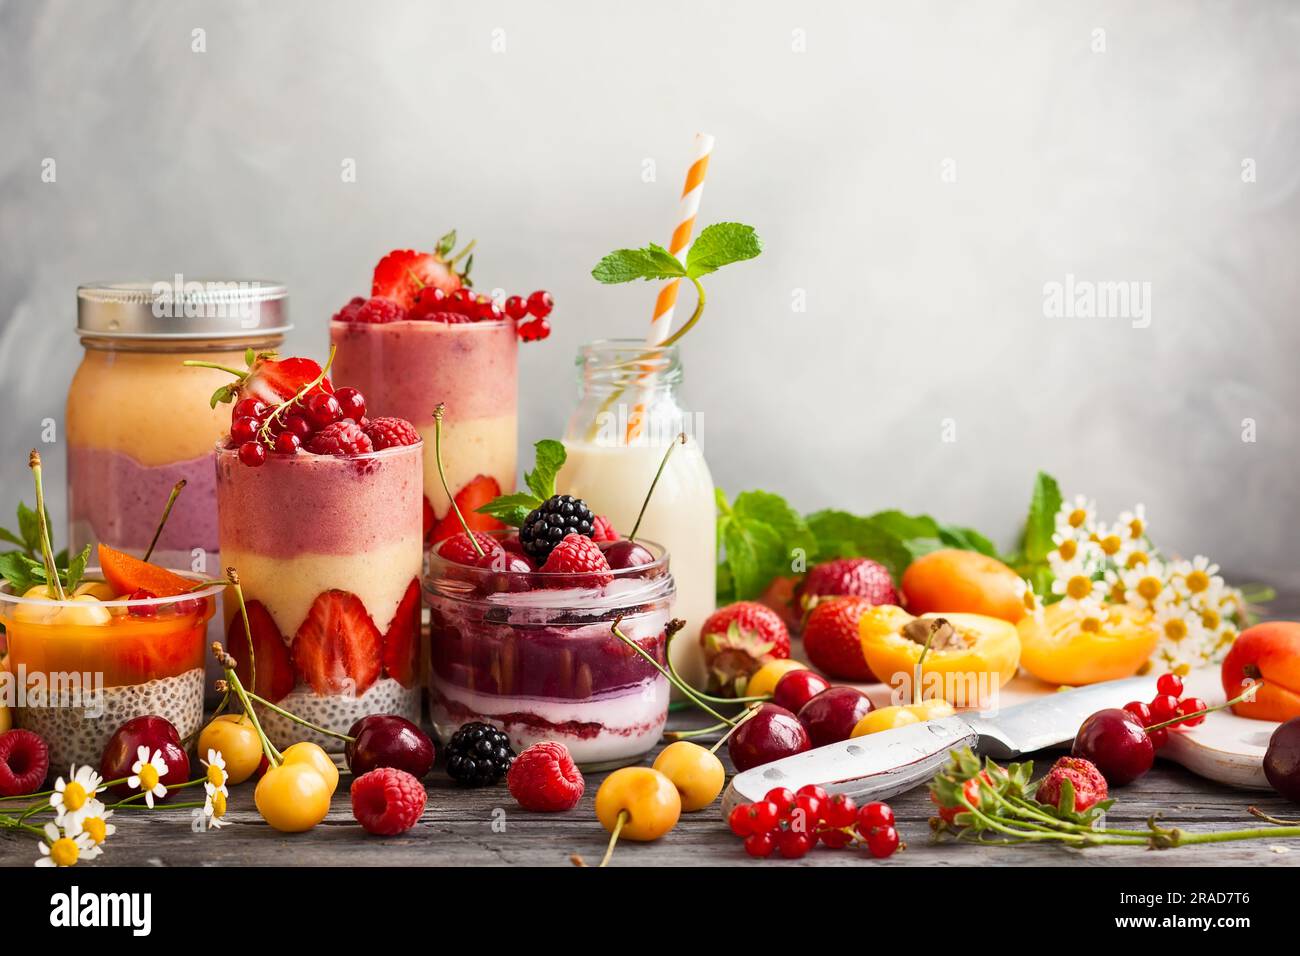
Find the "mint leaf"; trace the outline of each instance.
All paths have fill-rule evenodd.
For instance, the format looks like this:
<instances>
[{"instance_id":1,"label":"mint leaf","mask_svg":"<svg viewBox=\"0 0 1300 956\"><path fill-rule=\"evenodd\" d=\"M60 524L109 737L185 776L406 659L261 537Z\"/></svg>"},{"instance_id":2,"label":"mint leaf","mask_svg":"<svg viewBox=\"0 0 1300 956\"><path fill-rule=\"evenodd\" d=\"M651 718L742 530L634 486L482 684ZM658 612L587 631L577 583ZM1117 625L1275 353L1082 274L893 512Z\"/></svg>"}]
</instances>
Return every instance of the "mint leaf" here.
<instances>
[{"instance_id":1,"label":"mint leaf","mask_svg":"<svg viewBox=\"0 0 1300 956\"><path fill-rule=\"evenodd\" d=\"M847 512L827 509L808 516L807 523L818 544L817 560L822 561L837 557L867 557L882 563L897 581L914 556L902 539L871 518L858 517Z\"/></svg>"},{"instance_id":2,"label":"mint leaf","mask_svg":"<svg viewBox=\"0 0 1300 956\"><path fill-rule=\"evenodd\" d=\"M638 279L657 280L685 277L687 272L680 262L664 248L652 243L641 249L621 249L604 256L592 271L592 276L602 283L613 284L628 282Z\"/></svg>"},{"instance_id":3,"label":"mint leaf","mask_svg":"<svg viewBox=\"0 0 1300 956\"><path fill-rule=\"evenodd\" d=\"M13 593L20 595L37 583L32 573L36 563L20 552L10 552L0 556L0 576L10 583Z\"/></svg>"},{"instance_id":4,"label":"mint leaf","mask_svg":"<svg viewBox=\"0 0 1300 956\"><path fill-rule=\"evenodd\" d=\"M25 541L15 533L5 528L0 528L0 540L16 545L21 548L26 546Z\"/></svg>"},{"instance_id":5,"label":"mint leaf","mask_svg":"<svg viewBox=\"0 0 1300 956\"><path fill-rule=\"evenodd\" d=\"M1023 555L1026 562L1033 564L1045 561L1049 552L1054 548L1052 539L1055 529L1055 515L1060 510L1063 500L1058 484L1050 475L1040 471L1036 477L1024 534Z\"/></svg>"},{"instance_id":6,"label":"mint leaf","mask_svg":"<svg viewBox=\"0 0 1300 956\"><path fill-rule=\"evenodd\" d=\"M521 492L501 496L476 509L476 513L492 516L506 524L516 527L522 526L529 513L542 503L539 499L528 493Z\"/></svg>"},{"instance_id":7,"label":"mint leaf","mask_svg":"<svg viewBox=\"0 0 1300 956\"><path fill-rule=\"evenodd\" d=\"M761 241L752 227L738 223L718 223L707 227L699 234L688 251L686 262L686 275L695 278L711 273L725 265L757 257L762 251Z\"/></svg>"},{"instance_id":8,"label":"mint leaf","mask_svg":"<svg viewBox=\"0 0 1300 956\"><path fill-rule=\"evenodd\" d=\"M535 465L533 471L525 473L525 482L539 500L538 505L555 494L555 478L567 459L567 453L562 443L552 439L544 439L535 443Z\"/></svg>"},{"instance_id":9,"label":"mint leaf","mask_svg":"<svg viewBox=\"0 0 1300 956\"><path fill-rule=\"evenodd\" d=\"M88 543L78 555L69 561L64 577L64 584L67 590L74 590L80 582L84 574L91 551L91 547Z\"/></svg>"},{"instance_id":10,"label":"mint leaf","mask_svg":"<svg viewBox=\"0 0 1300 956\"><path fill-rule=\"evenodd\" d=\"M31 553L37 553L40 548L40 529L39 520L35 510L20 501L17 507L17 517L24 548Z\"/></svg>"},{"instance_id":11,"label":"mint leaf","mask_svg":"<svg viewBox=\"0 0 1300 956\"><path fill-rule=\"evenodd\" d=\"M797 548L811 554L815 547L815 541L802 517L778 495L760 491L743 492L729 505L721 489L715 489L719 513L718 533L722 558L718 582L732 600L742 600L756 598L776 576L791 574L792 559Z\"/></svg>"},{"instance_id":12,"label":"mint leaf","mask_svg":"<svg viewBox=\"0 0 1300 956\"><path fill-rule=\"evenodd\" d=\"M1000 558L997 549L989 539L973 529L945 525L941 525L939 529L939 538L945 546L975 551L991 557Z\"/></svg>"}]
</instances>

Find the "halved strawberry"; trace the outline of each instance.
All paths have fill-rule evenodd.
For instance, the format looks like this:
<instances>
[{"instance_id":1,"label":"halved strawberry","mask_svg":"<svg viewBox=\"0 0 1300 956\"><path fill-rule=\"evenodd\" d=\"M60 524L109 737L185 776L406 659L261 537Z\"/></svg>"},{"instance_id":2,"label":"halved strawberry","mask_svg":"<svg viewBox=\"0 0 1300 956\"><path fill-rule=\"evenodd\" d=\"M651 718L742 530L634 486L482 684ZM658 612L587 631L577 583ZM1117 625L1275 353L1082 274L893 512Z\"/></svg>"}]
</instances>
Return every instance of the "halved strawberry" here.
<instances>
[{"instance_id":1,"label":"halved strawberry","mask_svg":"<svg viewBox=\"0 0 1300 956\"><path fill-rule=\"evenodd\" d=\"M313 360L297 357L280 360L272 359L258 359L250 373L239 385L240 397L253 397L271 405L276 405L290 398L321 374L321 366ZM333 393L332 386L327 377L308 394L320 392Z\"/></svg>"},{"instance_id":2,"label":"halved strawberry","mask_svg":"<svg viewBox=\"0 0 1300 956\"><path fill-rule=\"evenodd\" d=\"M499 520L487 515L477 513L476 509L500 496L501 490L498 482L490 476L478 475L455 494L455 502L470 529L474 531L487 531L498 530L505 527ZM430 543L436 543L463 530L454 510L449 507L447 513L434 528L430 539Z\"/></svg>"},{"instance_id":3,"label":"halved strawberry","mask_svg":"<svg viewBox=\"0 0 1300 956\"><path fill-rule=\"evenodd\" d=\"M253 600L245 604L252 636L252 654L255 658L256 683L250 682L254 661L250 659L249 644L241 616L237 613L232 617L227 636L227 648L236 661L236 673L243 684L265 699L277 703L291 692L295 684L295 677L289 649L268 610L259 601Z\"/></svg>"},{"instance_id":4,"label":"halved strawberry","mask_svg":"<svg viewBox=\"0 0 1300 956\"><path fill-rule=\"evenodd\" d=\"M349 592L333 589L318 595L293 640L292 658L299 675L309 683L318 695L338 694L345 689L344 679L352 678L357 697L367 691L380 674L381 636L360 599Z\"/></svg>"},{"instance_id":5,"label":"halved strawberry","mask_svg":"<svg viewBox=\"0 0 1300 956\"><path fill-rule=\"evenodd\" d=\"M405 688L417 685L421 599L420 587L417 579L412 579L399 605L393 620L383 638L382 661L386 675L396 680Z\"/></svg>"},{"instance_id":6,"label":"halved strawberry","mask_svg":"<svg viewBox=\"0 0 1300 956\"><path fill-rule=\"evenodd\" d=\"M461 277L448 265L438 253L429 253L412 250L394 250L380 260L373 273L372 295L385 297L396 301L409 310L413 306L420 291L428 286L436 287L449 294L462 286Z\"/></svg>"}]
</instances>

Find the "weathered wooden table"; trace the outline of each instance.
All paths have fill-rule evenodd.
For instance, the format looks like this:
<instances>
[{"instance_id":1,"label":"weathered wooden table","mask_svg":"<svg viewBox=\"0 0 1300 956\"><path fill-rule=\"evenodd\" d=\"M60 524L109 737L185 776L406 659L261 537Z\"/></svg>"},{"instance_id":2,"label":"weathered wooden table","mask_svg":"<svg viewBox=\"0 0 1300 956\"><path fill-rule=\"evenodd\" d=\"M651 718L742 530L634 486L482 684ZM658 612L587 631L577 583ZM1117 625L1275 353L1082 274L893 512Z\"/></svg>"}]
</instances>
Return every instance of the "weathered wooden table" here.
<instances>
[{"instance_id":1,"label":"weathered wooden table","mask_svg":"<svg viewBox=\"0 0 1300 956\"><path fill-rule=\"evenodd\" d=\"M563 814L534 814L519 809L504 786L460 790L438 768L428 777L428 805L420 823L401 837L383 838L368 836L351 816L344 776L327 820L306 834L284 835L270 829L254 810L251 783L232 789L229 825L217 832L191 832L189 810L120 812L113 818L119 829L94 866L206 866L275 864L370 866L500 865L571 866L574 853L594 866L603 854L608 835L595 819L593 801L603 774L588 774L586 792L578 808ZM960 866L983 865L1103 866L1300 866L1300 840L1269 840L1190 846L1161 852L1137 847L1107 847L1078 851L1046 846L990 847L950 843L930 845L928 821L932 807L924 787L891 799L907 849L884 861L874 861L865 851L816 849L800 861L750 860L722 820L718 806L684 816L674 831L652 844L624 843L613 855L614 866ZM1273 816L1300 818L1300 807L1272 793L1240 791L1205 781L1178 766L1158 760L1150 774L1116 792L1118 799L1108 816L1111 826L1140 829L1154 812L1163 815L1162 823L1190 830L1237 829L1262 824L1246 812L1252 803ZM30 866L38 854L34 836L0 831L0 865ZM1300 619L1300 593L1282 596L1269 607L1272 618ZM678 713L669 722L675 729L704 724L693 713ZM1033 756L1045 768L1057 754L1045 752Z\"/></svg>"}]
</instances>

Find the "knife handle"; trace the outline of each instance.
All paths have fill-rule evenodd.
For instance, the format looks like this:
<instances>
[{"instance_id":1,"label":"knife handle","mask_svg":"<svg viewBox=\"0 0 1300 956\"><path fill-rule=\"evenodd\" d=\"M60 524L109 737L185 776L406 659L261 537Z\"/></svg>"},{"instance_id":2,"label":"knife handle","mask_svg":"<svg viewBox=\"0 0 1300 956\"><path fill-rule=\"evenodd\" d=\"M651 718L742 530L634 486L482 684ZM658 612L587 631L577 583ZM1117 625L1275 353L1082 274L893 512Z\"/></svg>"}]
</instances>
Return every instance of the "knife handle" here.
<instances>
[{"instance_id":1,"label":"knife handle","mask_svg":"<svg viewBox=\"0 0 1300 956\"><path fill-rule=\"evenodd\" d=\"M773 787L787 787L793 790L808 784L818 784L830 793L845 793L859 802L882 799L904 792L929 781L948 760L950 751L964 747L974 747L980 738L976 730L963 718L954 716L842 741L779 760L736 774L723 795L722 808L725 816L737 805L760 800Z\"/></svg>"}]
</instances>

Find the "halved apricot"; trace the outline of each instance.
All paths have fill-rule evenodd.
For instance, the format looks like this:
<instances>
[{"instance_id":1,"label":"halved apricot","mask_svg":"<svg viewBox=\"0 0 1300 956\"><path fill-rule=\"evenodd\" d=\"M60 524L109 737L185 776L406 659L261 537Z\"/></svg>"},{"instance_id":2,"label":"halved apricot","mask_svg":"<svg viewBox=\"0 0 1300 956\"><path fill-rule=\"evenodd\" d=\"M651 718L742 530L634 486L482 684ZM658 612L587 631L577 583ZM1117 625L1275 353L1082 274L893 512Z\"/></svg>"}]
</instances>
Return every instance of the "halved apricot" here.
<instances>
[{"instance_id":1,"label":"halved apricot","mask_svg":"<svg viewBox=\"0 0 1300 956\"><path fill-rule=\"evenodd\" d=\"M1284 722L1300 716L1300 622L1274 621L1252 626L1241 633L1224 659L1221 670L1221 679L1227 699L1236 698L1252 682L1263 678L1264 686L1256 691L1253 701L1243 701L1233 706L1233 713L1246 718Z\"/></svg>"},{"instance_id":2,"label":"halved apricot","mask_svg":"<svg viewBox=\"0 0 1300 956\"><path fill-rule=\"evenodd\" d=\"M170 597L185 593L193 589L196 583L162 567L143 561L123 552L111 548L101 543L98 547L98 557L105 580L120 596L128 597L137 590L145 590L157 597Z\"/></svg>"},{"instance_id":3,"label":"halved apricot","mask_svg":"<svg viewBox=\"0 0 1300 956\"><path fill-rule=\"evenodd\" d=\"M1124 605L1106 605L1100 617L1090 618L1078 609L1057 602L1044 608L1041 622L1032 617L1024 617L1018 625L1022 651L1020 663L1033 676L1050 683L1074 686L1133 676L1150 657L1159 639L1159 632L1149 613Z\"/></svg>"},{"instance_id":4,"label":"halved apricot","mask_svg":"<svg viewBox=\"0 0 1300 956\"><path fill-rule=\"evenodd\" d=\"M915 614L938 612L964 612L985 615L1016 623L1027 613L1023 598L1025 586L1019 575L1001 561L978 552L955 549L940 549L919 557L908 566L903 575L901 585L908 610Z\"/></svg>"}]
</instances>

